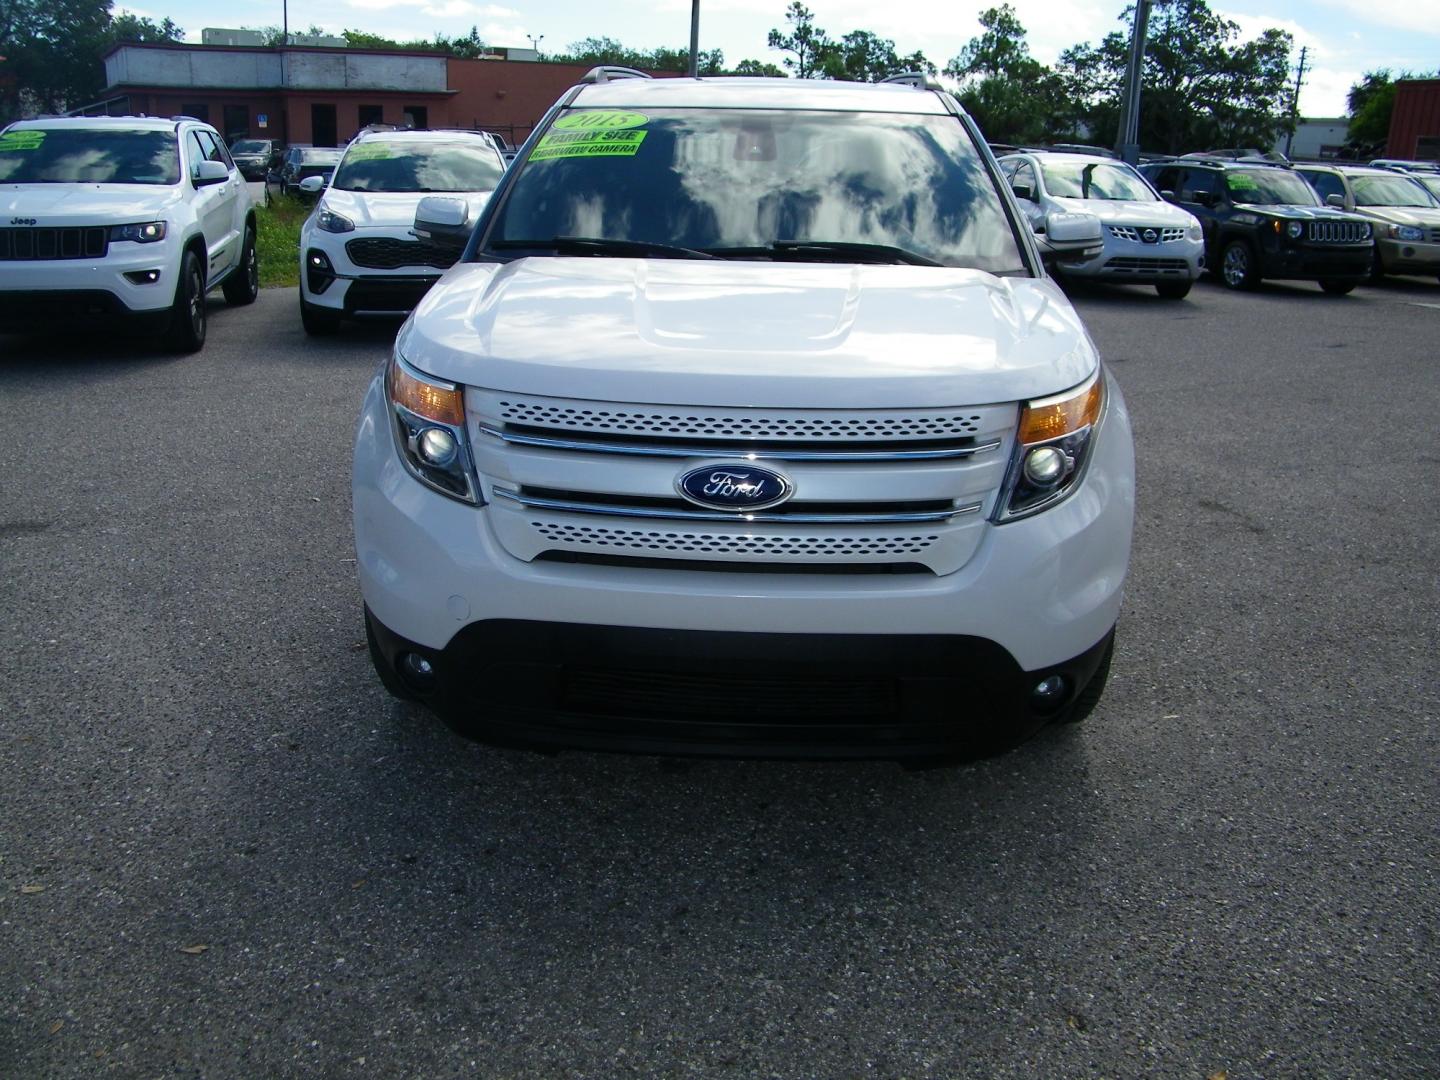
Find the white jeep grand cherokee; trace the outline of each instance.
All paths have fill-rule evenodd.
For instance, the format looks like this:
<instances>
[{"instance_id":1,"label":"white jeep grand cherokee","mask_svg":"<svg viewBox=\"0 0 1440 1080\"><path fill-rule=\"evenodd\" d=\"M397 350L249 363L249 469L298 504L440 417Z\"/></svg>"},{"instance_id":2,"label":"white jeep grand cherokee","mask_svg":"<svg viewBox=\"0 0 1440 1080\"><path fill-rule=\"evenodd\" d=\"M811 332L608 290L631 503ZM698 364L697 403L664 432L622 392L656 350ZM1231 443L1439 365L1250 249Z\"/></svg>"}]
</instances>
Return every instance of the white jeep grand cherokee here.
<instances>
[{"instance_id":1,"label":"white jeep grand cherokee","mask_svg":"<svg viewBox=\"0 0 1440 1080\"><path fill-rule=\"evenodd\" d=\"M893 86L750 79L642 79L599 68L548 112L477 223L464 257L419 304L369 388L355 441L353 492L358 563L374 666L392 693L425 703L459 731L491 742L702 754L932 758L988 752L1014 743L1050 720L1078 720L1094 707L1107 678L1131 539L1134 479L1130 422L1119 390L1065 296L1045 274L1034 238L976 127L950 96L913 77ZM1098 222L1090 218L1082 243L1099 243Z\"/></svg>"},{"instance_id":2,"label":"white jeep grand cherokee","mask_svg":"<svg viewBox=\"0 0 1440 1080\"><path fill-rule=\"evenodd\" d=\"M214 128L189 118L77 117L16 122L0 131L0 330L27 330L129 321L162 335L171 349L190 353L203 347L206 331L205 292L220 285L230 304L253 303L258 291L255 217L249 191Z\"/></svg>"}]
</instances>

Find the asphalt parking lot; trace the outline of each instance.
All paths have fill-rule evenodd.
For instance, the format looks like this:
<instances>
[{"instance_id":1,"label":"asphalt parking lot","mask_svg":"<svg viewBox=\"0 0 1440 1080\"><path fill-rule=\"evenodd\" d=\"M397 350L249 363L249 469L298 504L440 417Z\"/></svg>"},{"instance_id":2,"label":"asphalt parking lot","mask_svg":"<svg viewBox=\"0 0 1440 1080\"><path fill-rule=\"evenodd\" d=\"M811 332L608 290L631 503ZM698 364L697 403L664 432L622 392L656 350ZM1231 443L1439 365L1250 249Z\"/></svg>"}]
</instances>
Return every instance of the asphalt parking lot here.
<instances>
[{"instance_id":1,"label":"asphalt parking lot","mask_svg":"<svg viewBox=\"0 0 1440 1080\"><path fill-rule=\"evenodd\" d=\"M365 383L388 350L393 323L310 341L300 331L295 290L269 290L249 309L212 301L209 344L192 358L162 357L140 343L0 337L0 647L0 1077L642 1077L1392 1078L1440 1076L1439 587L1440 283L1410 278L1336 299L1305 283L1240 296L1203 282L1179 304L1141 290L1077 293L1076 303L1118 375L1135 418L1140 493L1134 559L1110 690L1093 719L986 762L916 774L885 764L697 763L579 754L545 757L473 746L385 696L368 665L352 558L348 480L351 431Z\"/></svg>"}]
</instances>

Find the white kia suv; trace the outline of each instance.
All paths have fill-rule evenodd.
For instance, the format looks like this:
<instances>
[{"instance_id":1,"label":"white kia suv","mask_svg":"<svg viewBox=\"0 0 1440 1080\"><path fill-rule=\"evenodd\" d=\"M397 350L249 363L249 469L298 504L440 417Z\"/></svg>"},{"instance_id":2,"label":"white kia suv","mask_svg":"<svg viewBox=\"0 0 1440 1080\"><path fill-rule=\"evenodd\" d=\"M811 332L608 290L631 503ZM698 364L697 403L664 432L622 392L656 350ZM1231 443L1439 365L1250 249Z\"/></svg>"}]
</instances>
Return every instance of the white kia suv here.
<instances>
[{"instance_id":1,"label":"white kia suv","mask_svg":"<svg viewBox=\"0 0 1440 1080\"><path fill-rule=\"evenodd\" d=\"M207 328L205 293L219 286L231 304L250 304L258 294L255 211L247 187L215 129L191 118L75 117L15 122L0 131L0 330L18 331L132 323L161 335L174 351L194 352L203 346Z\"/></svg>"},{"instance_id":2,"label":"white kia suv","mask_svg":"<svg viewBox=\"0 0 1440 1080\"><path fill-rule=\"evenodd\" d=\"M300 302L303 325L312 334L334 333L343 317L407 314L459 255L462 248L412 232L417 204L428 195L441 194L463 200L472 223L504 172L504 163L489 136L478 131L362 131L346 150L327 186L318 176L300 182L301 191L324 192L300 233Z\"/></svg>"},{"instance_id":3,"label":"white kia suv","mask_svg":"<svg viewBox=\"0 0 1440 1080\"><path fill-rule=\"evenodd\" d=\"M547 112L475 226L463 258L417 306L369 387L355 439L352 510L372 660L389 690L430 707L463 734L499 743L693 754L944 759L1007 747L1049 721L1079 720L1094 708L1107 679L1130 550L1135 485L1131 427L1119 388L1064 294L1045 273L1039 244L976 127L952 96L916 75L881 85L741 78L655 79L598 68ZM1049 219L1045 242L1058 259L1100 244L1099 220L1064 213Z\"/></svg>"}]
</instances>

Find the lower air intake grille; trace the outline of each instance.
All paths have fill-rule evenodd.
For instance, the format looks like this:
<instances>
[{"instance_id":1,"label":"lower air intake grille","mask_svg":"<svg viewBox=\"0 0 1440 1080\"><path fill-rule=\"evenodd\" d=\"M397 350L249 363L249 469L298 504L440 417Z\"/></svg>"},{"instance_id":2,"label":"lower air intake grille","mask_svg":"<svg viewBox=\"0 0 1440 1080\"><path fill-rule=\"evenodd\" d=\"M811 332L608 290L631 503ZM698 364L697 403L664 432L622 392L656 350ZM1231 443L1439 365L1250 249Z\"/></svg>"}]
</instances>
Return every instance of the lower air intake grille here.
<instances>
[{"instance_id":1,"label":"lower air intake grille","mask_svg":"<svg viewBox=\"0 0 1440 1080\"><path fill-rule=\"evenodd\" d=\"M834 560L894 561L923 551L939 540L936 535L920 533L908 536L851 534L815 535L768 533L761 535L675 530L633 530L532 521L532 525L548 542L574 547L630 552L641 555L692 556L726 558L792 559L799 561Z\"/></svg>"},{"instance_id":2,"label":"lower air intake grille","mask_svg":"<svg viewBox=\"0 0 1440 1080\"><path fill-rule=\"evenodd\" d=\"M687 719L716 718L731 721L741 717L748 723L775 718L791 723L830 723L836 720L887 717L897 714L898 688L894 679L768 677L731 671L713 676L679 672L571 668L562 672L561 706L574 712Z\"/></svg>"}]
</instances>

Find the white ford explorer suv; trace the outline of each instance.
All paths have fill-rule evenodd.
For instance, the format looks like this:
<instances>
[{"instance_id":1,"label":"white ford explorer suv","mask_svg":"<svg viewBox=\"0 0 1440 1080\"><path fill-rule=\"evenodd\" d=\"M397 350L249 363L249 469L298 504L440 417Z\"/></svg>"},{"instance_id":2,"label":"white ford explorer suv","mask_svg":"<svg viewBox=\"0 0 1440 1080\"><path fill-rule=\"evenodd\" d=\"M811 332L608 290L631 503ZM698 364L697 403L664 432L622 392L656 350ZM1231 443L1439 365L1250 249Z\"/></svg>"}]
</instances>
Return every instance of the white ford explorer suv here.
<instances>
[{"instance_id":1,"label":"white ford explorer suv","mask_svg":"<svg viewBox=\"0 0 1440 1080\"><path fill-rule=\"evenodd\" d=\"M319 177L300 182L301 191L325 191L301 230L301 311L304 328L311 334L334 333L342 317L364 314L407 314L446 269L456 261L463 248L412 232L418 203L436 192L465 202L467 222L473 223L503 174L504 163L490 136L482 132L436 131L363 132L348 146L327 188Z\"/></svg>"},{"instance_id":2,"label":"white ford explorer suv","mask_svg":"<svg viewBox=\"0 0 1440 1080\"><path fill-rule=\"evenodd\" d=\"M191 353L203 347L207 326L205 293L218 286L232 305L253 303L258 289L255 216L249 191L214 128L190 118L80 117L19 121L0 131L0 330L50 329L88 324L109 327L128 322L164 336L168 348Z\"/></svg>"},{"instance_id":3,"label":"white ford explorer suv","mask_svg":"<svg viewBox=\"0 0 1440 1080\"><path fill-rule=\"evenodd\" d=\"M952 97L914 77L892 85L731 78L646 80L599 68L548 112L475 226L464 256L410 316L365 398L354 450L353 500L358 566L374 665L391 692L423 703L466 735L503 744L698 754L943 759L1007 747L1049 721L1079 720L1095 706L1107 678L1132 536L1134 473L1131 427L1120 391L1063 292L1045 274L1036 241L977 129ZM1067 243L1068 222L1053 219L1049 246ZM1099 244L1098 219L1068 239Z\"/></svg>"}]
</instances>

